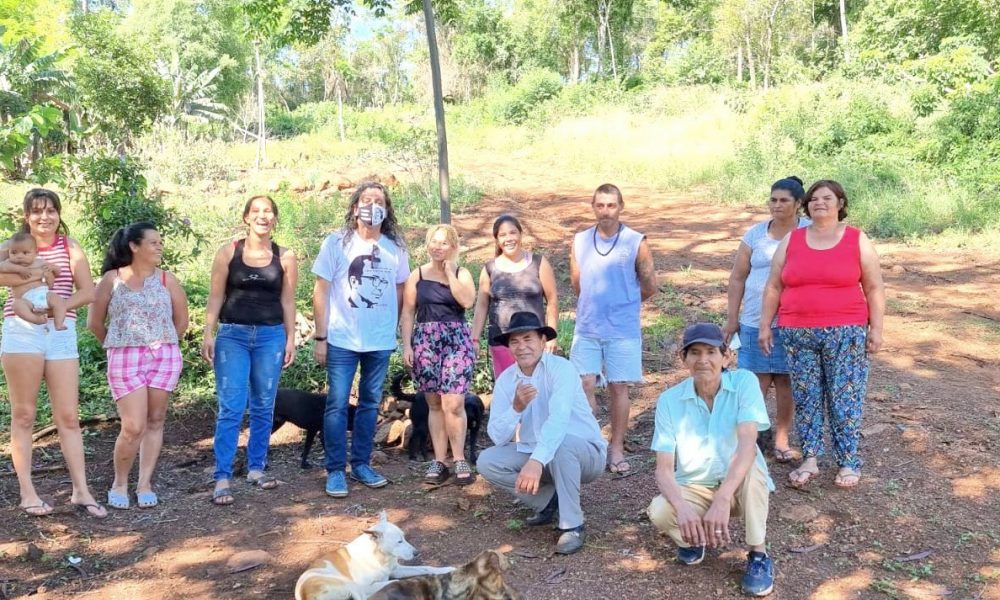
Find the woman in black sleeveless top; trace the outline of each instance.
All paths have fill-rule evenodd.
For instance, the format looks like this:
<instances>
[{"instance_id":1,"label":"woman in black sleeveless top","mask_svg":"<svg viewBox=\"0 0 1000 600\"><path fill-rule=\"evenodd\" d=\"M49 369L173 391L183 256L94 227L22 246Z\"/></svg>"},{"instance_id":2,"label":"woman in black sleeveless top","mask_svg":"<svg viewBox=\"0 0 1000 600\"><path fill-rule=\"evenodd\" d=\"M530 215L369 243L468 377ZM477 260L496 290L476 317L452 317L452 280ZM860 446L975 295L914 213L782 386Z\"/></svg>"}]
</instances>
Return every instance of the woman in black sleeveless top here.
<instances>
[{"instance_id":1,"label":"woman in black sleeveless top","mask_svg":"<svg viewBox=\"0 0 1000 600\"><path fill-rule=\"evenodd\" d=\"M277 480L264 473L273 418L274 402L282 369L294 359L295 291L297 280L297 265L294 253L289 249L279 247L270 237L278 218L278 208L271 197L255 196L246 203L242 217L248 228L247 238L222 246L217 253L213 263L202 351L203 357L214 365L219 408L214 441L215 464L213 502L218 505L232 504L234 500L231 490L232 467L244 412L249 408L248 472L247 480L263 489L276 488ZM214 331L217 321L220 325L216 335Z\"/></svg>"},{"instance_id":2,"label":"woman in black sleeveless top","mask_svg":"<svg viewBox=\"0 0 1000 600\"><path fill-rule=\"evenodd\" d=\"M456 230L451 225L435 225L428 230L426 247L431 260L411 273L404 288L401 328L403 343L403 362L412 372L414 382L418 390L424 392L429 409L428 424L435 456L425 476L427 482L440 483L449 477L446 461L450 441L457 484L462 485L473 483L474 476L464 454L467 425L464 398L471 382L475 360L475 353L465 312L475 301L475 284L469 271L458 266L459 241Z\"/></svg>"}]
</instances>

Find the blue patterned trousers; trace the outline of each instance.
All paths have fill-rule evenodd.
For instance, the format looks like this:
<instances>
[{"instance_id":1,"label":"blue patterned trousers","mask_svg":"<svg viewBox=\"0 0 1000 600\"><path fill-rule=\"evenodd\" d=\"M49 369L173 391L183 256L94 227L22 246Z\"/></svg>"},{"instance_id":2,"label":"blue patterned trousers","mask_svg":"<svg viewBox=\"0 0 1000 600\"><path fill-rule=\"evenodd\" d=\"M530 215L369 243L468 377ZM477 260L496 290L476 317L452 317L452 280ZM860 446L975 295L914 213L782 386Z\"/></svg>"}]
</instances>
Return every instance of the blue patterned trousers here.
<instances>
[{"instance_id":1,"label":"blue patterned trousers","mask_svg":"<svg viewBox=\"0 0 1000 600\"><path fill-rule=\"evenodd\" d=\"M830 423L836 461L839 466L859 470L863 463L858 453L862 415L869 370L869 359L865 349L867 326L837 326L818 328L782 328L781 338L788 358L795 409L795 426L801 442L804 458L824 455L823 429L824 411Z\"/></svg>"}]
</instances>

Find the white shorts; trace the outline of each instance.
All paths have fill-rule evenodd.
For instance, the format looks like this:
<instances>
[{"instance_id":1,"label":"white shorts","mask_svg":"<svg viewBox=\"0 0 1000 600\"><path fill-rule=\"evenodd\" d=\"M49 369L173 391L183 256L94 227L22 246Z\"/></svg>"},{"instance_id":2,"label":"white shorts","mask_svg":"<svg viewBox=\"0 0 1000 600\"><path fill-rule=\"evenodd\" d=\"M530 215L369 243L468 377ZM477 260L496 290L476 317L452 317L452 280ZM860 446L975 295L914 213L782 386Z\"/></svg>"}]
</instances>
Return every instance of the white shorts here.
<instances>
[{"instance_id":1,"label":"white shorts","mask_svg":"<svg viewBox=\"0 0 1000 600\"><path fill-rule=\"evenodd\" d=\"M75 318L66 318L66 330L56 330L50 318L48 325L38 325L24 321L18 317L6 317L3 322L2 333L0 340L0 354L40 354L47 360L79 359Z\"/></svg>"},{"instance_id":2,"label":"white shorts","mask_svg":"<svg viewBox=\"0 0 1000 600\"><path fill-rule=\"evenodd\" d=\"M22 296L22 299L27 301L33 305L36 309L48 309L47 295L49 291L48 287L44 285L27 290Z\"/></svg>"},{"instance_id":3,"label":"white shorts","mask_svg":"<svg viewBox=\"0 0 1000 600\"><path fill-rule=\"evenodd\" d=\"M643 381L642 368L642 341L637 338L625 338L603 339L574 335L569 358L582 376L592 375L603 376L608 383L639 383Z\"/></svg>"}]
</instances>

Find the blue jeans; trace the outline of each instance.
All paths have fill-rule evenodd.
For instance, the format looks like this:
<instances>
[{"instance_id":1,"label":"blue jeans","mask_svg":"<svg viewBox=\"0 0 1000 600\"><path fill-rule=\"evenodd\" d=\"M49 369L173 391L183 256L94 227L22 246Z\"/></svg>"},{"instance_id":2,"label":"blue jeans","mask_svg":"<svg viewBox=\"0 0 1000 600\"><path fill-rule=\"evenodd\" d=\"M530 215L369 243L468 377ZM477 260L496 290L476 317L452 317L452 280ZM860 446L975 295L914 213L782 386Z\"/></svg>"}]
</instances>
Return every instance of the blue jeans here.
<instances>
[{"instance_id":1,"label":"blue jeans","mask_svg":"<svg viewBox=\"0 0 1000 600\"><path fill-rule=\"evenodd\" d=\"M216 461L214 480L232 479L232 470L243 416L249 405L249 438L247 446L248 470L263 470L266 465L273 418L274 402L281 374L286 340L284 325L259 326L222 323L216 336L214 366L219 409L214 440L214 450Z\"/></svg>"},{"instance_id":2,"label":"blue jeans","mask_svg":"<svg viewBox=\"0 0 1000 600\"><path fill-rule=\"evenodd\" d=\"M381 401L382 390L392 350L357 352L327 344L327 368L329 387L324 416L324 437L325 467L328 473L345 470L347 459L347 447L348 405L350 392L355 374L360 362L359 398L352 429L351 466L368 465L373 446L378 408Z\"/></svg>"}]
</instances>

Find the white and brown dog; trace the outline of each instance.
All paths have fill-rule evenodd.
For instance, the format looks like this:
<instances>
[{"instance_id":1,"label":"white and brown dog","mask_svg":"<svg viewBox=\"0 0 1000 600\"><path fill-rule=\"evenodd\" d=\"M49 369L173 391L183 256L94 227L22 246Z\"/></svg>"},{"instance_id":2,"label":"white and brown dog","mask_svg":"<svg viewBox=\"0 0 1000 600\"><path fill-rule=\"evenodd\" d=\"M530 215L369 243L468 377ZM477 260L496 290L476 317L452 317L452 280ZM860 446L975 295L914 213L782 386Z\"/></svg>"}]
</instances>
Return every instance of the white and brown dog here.
<instances>
[{"instance_id":1,"label":"white and brown dog","mask_svg":"<svg viewBox=\"0 0 1000 600\"><path fill-rule=\"evenodd\" d=\"M299 577L295 589L295 600L365 600L393 579L450 573L455 569L451 567L409 566L400 565L398 561L414 559L416 549L406 541L402 530L387 520L387 514L383 510L377 523L347 545L322 555Z\"/></svg>"}]
</instances>

